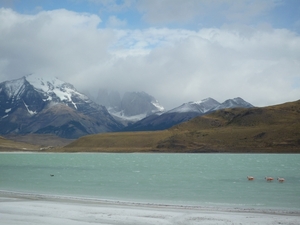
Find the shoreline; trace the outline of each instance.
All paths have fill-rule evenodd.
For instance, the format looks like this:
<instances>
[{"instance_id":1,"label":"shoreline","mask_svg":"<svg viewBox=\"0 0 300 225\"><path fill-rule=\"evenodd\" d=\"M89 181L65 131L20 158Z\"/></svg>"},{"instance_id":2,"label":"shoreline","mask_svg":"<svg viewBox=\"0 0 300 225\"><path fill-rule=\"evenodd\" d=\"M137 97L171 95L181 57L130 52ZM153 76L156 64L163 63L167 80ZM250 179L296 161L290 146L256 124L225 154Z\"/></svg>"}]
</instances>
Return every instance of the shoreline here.
<instances>
[{"instance_id":1,"label":"shoreline","mask_svg":"<svg viewBox=\"0 0 300 225\"><path fill-rule=\"evenodd\" d=\"M164 151L159 152L151 151L140 151L124 152L104 151L58 151L38 150L8 150L2 151L0 148L0 154L21 153L19 154L26 153L43 153L64 154L76 154L80 153L85 154L236 154L240 155L255 154L262 155L266 154L271 155L299 155L300 153L300 152L233 152L224 152L174 152L169 151L163 152Z\"/></svg>"},{"instance_id":2,"label":"shoreline","mask_svg":"<svg viewBox=\"0 0 300 225\"><path fill-rule=\"evenodd\" d=\"M59 196L29 193L15 192L0 190L0 216L2 221L7 225L24 224L24 220L29 224L41 224L41 220L45 224L53 225L62 223L67 225L80 224L84 225L89 224L117 224L121 225L129 224L133 225L148 224L159 224L163 225L172 224L236 224L234 223L249 224L299 224L300 216L300 210L274 209L258 209L213 207L181 205L175 205L148 203L129 202L79 197Z\"/></svg>"}]
</instances>

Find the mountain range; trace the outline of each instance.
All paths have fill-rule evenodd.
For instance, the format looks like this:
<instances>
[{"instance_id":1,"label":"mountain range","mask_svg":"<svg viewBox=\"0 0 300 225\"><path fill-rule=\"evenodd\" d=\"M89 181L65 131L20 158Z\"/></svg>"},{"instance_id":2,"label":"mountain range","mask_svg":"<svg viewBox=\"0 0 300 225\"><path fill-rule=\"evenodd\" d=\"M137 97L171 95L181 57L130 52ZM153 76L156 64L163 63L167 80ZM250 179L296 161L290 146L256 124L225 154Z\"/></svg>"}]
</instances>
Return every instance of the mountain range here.
<instances>
[{"instance_id":1,"label":"mountain range","mask_svg":"<svg viewBox=\"0 0 300 225\"><path fill-rule=\"evenodd\" d=\"M135 123L124 128L123 131L137 131L158 130L162 130L167 129L175 125L189 120L195 117L203 115L208 114L214 111L227 108L250 108L255 107L239 97L237 98L227 100L222 103L220 103L212 98L207 98L201 101L195 102L191 102L185 103L180 106L175 108L160 115L156 114L145 118Z\"/></svg>"},{"instance_id":2,"label":"mountain range","mask_svg":"<svg viewBox=\"0 0 300 225\"><path fill-rule=\"evenodd\" d=\"M0 135L17 134L53 134L64 138L75 139L84 135L108 132L140 130L159 130L168 128L174 125L188 120L197 116L207 114L218 109L240 107L247 108L254 106L240 98L230 99L222 103L210 98L205 99L199 102L190 102L166 112L155 98L144 92L127 92L122 96L117 92L112 92L104 90L100 90L94 102L86 95L78 91L72 84L62 81L55 77L45 77L32 74L23 77L19 79L7 81L0 83Z\"/></svg>"}]
</instances>

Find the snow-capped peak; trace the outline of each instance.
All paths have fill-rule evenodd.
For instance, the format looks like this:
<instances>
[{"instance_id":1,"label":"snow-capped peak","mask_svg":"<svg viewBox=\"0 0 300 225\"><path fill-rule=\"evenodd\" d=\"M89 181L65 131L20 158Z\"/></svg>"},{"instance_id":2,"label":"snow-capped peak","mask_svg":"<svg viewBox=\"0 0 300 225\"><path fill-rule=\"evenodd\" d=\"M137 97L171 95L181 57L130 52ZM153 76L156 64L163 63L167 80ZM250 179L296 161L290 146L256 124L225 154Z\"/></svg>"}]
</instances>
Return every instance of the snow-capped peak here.
<instances>
[{"instance_id":1,"label":"snow-capped peak","mask_svg":"<svg viewBox=\"0 0 300 225\"><path fill-rule=\"evenodd\" d=\"M201 104L213 101L215 101L215 100L209 97L209 98L202 99L201 101L196 101L193 103L197 104Z\"/></svg>"},{"instance_id":2,"label":"snow-capped peak","mask_svg":"<svg viewBox=\"0 0 300 225\"><path fill-rule=\"evenodd\" d=\"M0 134L5 134L14 133L18 134L35 133L41 133L39 134L49 133L63 137L70 138L77 138L84 135L109 131L116 131L124 126L118 122L108 113L106 108L95 103L86 96L80 93L70 84L62 81L57 78L34 75L28 75L16 80L7 81L0 83Z\"/></svg>"},{"instance_id":3,"label":"snow-capped peak","mask_svg":"<svg viewBox=\"0 0 300 225\"><path fill-rule=\"evenodd\" d=\"M219 105L220 103L215 100L211 98L207 98L200 101L194 101L182 104L182 105L167 112L168 113L172 113L176 112L180 113L191 112L201 113L205 113L209 111L213 108Z\"/></svg>"},{"instance_id":4,"label":"snow-capped peak","mask_svg":"<svg viewBox=\"0 0 300 225\"><path fill-rule=\"evenodd\" d=\"M65 102L69 102L77 109L76 103L72 100L72 96L80 97L83 101L89 99L84 95L76 91L76 89L70 84L60 80L58 78L50 76L46 77L42 77L34 74L32 74L30 75L25 76L25 79L38 91L44 93L47 98L45 101L49 100L50 102L53 98L53 93L60 101Z\"/></svg>"},{"instance_id":5,"label":"snow-capped peak","mask_svg":"<svg viewBox=\"0 0 300 225\"><path fill-rule=\"evenodd\" d=\"M237 108L235 107L249 108L253 107L253 105L243 100L242 98L238 97L237 98L231 99L229 99L225 101L221 104L213 109L216 110L227 108Z\"/></svg>"},{"instance_id":6,"label":"snow-capped peak","mask_svg":"<svg viewBox=\"0 0 300 225\"><path fill-rule=\"evenodd\" d=\"M56 88L60 88L66 83L62 81L55 77L50 76L46 77L42 77L34 74L30 74L30 75L25 76L25 78L34 88L38 90L42 90L43 92L47 92Z\"/></svg>"},{"instance_id":7,"label":"snow-capped peak","mask_svg":"<svg viewBox=\"0 0 300 225\"><path fill-rule=\"evenodd\" d=\"M200 101L190 102L182 104L182 105L167 112L165 113L182 113L191 112L203 114L209 112L221 109L228 108L234 108L236 107L249 108L254 106L242 99L243 98L238 97L233 99L229 99L222 103L222 104L212 98L207 98Z\"/></svg>"}]
</instances>

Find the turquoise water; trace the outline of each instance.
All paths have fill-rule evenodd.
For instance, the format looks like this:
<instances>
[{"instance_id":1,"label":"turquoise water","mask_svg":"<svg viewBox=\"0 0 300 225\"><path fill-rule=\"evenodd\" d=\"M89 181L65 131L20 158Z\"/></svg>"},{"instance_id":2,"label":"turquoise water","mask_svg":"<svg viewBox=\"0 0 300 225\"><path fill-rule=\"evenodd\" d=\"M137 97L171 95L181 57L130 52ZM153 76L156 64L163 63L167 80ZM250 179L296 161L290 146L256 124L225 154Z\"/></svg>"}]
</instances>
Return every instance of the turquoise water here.
<instances>
[{"instance_id":1,"label":"turquoise water","mask_svg":"<svg viewBox=\"0 0 300 225\"><path fill-rule=\"evenodd\" d=\"M109 200L171 204L210 206L219 206L249 208L277 208L300 209L300 154L142 154L136 153L132 154L76 153L0 153L0 190L62 196L86 197ZM273 182L266 182L264 176L271 176L275 178ZM280 184L276 179L277 177L284 177L286 181ZM247 181L247 175L256 177L254 181Z\"/></svg>"}]
</instances>

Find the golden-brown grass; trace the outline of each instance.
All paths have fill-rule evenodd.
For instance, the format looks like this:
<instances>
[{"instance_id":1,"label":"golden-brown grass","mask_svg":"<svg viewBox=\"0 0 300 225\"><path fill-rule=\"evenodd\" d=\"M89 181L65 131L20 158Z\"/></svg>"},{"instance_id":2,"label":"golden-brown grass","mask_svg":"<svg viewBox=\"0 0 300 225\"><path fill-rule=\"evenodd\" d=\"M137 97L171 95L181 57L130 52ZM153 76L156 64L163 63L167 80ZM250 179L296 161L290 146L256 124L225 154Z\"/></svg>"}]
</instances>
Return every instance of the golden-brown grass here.
<instances>
[{"instance_id":1,"label":"golden-brown grass","mask_svg":"<svg viewBox=\"0 0 300 225\"><path fill-rule=\"evenodd\" d=\"M260 152L291 153L300 152L300 101L280 105L262 108L240 109L229 109L221 110L205 116L195 118L187 122L178 125L168 130L152 132L131 132L109 133L86 136L81 138L59 150L62 151L78 151L123 152L134 152L138 151L143 152Z\"/></svg>"},{"instance_id":2,"label":"golden-brown grass","mask_svg":"<svg viewBox=\"0 0 300 225\"><path fill-rule=\"evenodd\" d=\"M93 135L90 135L80 138L76 141L66 146L62 151L72 151L75 149L81 149L81 151L99 151L97 150L108 152L113 151L117 152L121 152L150 151L156 147L157 142L164 138L170 137L172 133L167 130L164 131L150 132L125 132L105 133Z\"/></svg>"},{"instance_id":3,"label":"golden-brown grass","mask_svg":"<svg viewBox=\"0 0 300 225\"><path fill-rule=\"evenodd\" d=\"M30 144L26 143L18 142L6 139L0 136L0 151L36 151L40 150L40 146Z\"/></svg>"}]
</instances>

